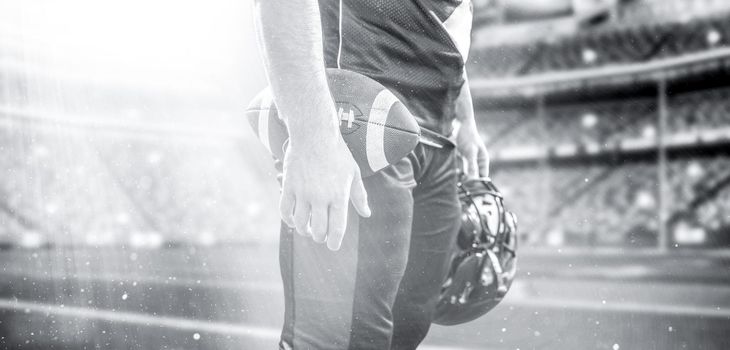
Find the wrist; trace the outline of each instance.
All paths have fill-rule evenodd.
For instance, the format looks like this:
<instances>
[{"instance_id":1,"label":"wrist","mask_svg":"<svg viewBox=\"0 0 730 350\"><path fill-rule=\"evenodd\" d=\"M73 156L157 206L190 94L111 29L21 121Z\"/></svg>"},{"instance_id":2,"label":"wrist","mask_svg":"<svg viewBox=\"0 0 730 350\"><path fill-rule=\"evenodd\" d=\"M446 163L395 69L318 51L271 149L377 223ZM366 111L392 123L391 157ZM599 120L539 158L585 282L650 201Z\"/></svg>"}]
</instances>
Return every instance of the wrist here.
<instances>
[{"instance_id":1,"label":"wrist","mask_svg":"<svg viewBox=\"0 0 730 350\"><path fill-rule=\"evenodd\" d=\"M475 127L476 123L475 119L472 114L472 116L464 116L457 118L457 121L459 125L463 128L464 127Z\"/></svg>"},{"instance_id":2,"label":"wrist","mask_svg":"<svg viewBox=\"0 0 730 350\"><path fill-rule=\"evenodd\" d=\"M470 120L467 119L463 120L456 120L454 124L454 130L453 137L458 138L463 137L465 133L471 134L473 131L477 130L476 122L472 119Z\"/></svg>"},{"instance_id":3,"label":"wrist","mask_svg":"<svg viewBox=\"0 0 730 350\"><path fill-rule=\"evenodd\" d=\"M297 149L310 149L331 148L343 141L340 132L339 126L335 121L329 120L320 120L324 118L313 118L302 123L301 120L288 125L289 131L289 147L294 147Z\"/></svg>"},{"instance_id":4,"label":"wrist","mask_svg":"<svg viewBox=\"0 0 730 350\"><path fill-rule=\"evenodd\" d=\"M323 94L320 92L313 92L311 93L302 93L293 98L283 100L286 101L292 101L297 100L298 102L289 104L280 109L281 114L284 118L286 122L289 134L290 144L302 145L306 147L316 147L319 143L330 145L339 138L341 139L339 123L333 101L329 93Z\"/></svg>"}]
</instances>

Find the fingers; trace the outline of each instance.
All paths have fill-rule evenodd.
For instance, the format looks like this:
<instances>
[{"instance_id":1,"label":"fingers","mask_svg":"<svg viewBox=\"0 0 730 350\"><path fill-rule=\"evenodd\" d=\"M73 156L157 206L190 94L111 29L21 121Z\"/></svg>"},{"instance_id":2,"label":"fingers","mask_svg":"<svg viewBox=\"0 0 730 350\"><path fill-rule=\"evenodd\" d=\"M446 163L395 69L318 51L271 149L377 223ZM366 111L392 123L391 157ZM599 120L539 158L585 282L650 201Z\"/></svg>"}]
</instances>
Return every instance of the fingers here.
<instances>
[{"instance_id":1,"label":"fingers","mask_svg":"<svg viewBox=\"0 0 730 350\"><path fill-rule=\"evenodd\" d=\"M310 236L311 232L309 227L310 217L310 208L309 204L303 200L296 200L294 215L294 225L298 233L303 236Z\"/></svg>"},{"instance_id":2,"label":"fingers","mask_svg":"<svg viewBox=\"0 0 730 350\"><path fill-rule=\"evenodd\" d=\"M281 197L280 208L282 220L288 225L295 228L298 234L305 237L311 237L315 242L322 243L326 242L328 249L335 251L340 249L346 231L349 203L350 201L358 214L364 217L370 217L372 213L368 203L367 192L358 170L354 175L348 193L332 196L330 204L320 204L305 195L295 195L284 184Z\"/></svg>"},{"instance_id":3,"label":"fingers","mask_svg":"<svg viewBox=\"0 0 730 350\"><path fill-rule=\"evenodd\" d=\"M371 214L371 210L368 204L367 197L367 193L365 189L364 184L360 175L359 170L355 175L351 187L350 199L353 205L360 216L365 217L370 217Z\"/></svg>"},{"instance_id":4,"label":"fingers","mask_svg":"<svg viewBox=\"0 0 730 350\"><path fill-rule=\"evenodd\" d=\"M469 175L470 177L475 178L479 177L479 169L477 157L476 152L472 155L469 160Z\"/></svg>"},{"instance_id":5,"label":"fingers","mask_svg":"<svg viewBox=\"0 0 730 350\"><path fill-rule=\"evenodd\" d=\"M462 154L463 164L464 169L466 176L472 178L479 177L478 151L478 147L470 147L467 151Z\"/></svg>"},{"instance_id":6,"label":"fingers","mask_svg":"<svg viewBox=\"0 0 730 350\"><path fill-rule=\"evenodd\" d=\"M327 247L331 250L335 251L340 249L346 229L347 221L347 215L348 207L347 202L336 204L332 204L329 209L329 217L327 235Z\"/></svg>"},{"instance_id":7,"label":"fingers","mask_svg":"<svg viewBox=\"0 0 730 350\"><path fill-rule=\"evenodd\" d=\"M280 215L283 222L290 227L294 227L294 220L293 216L295 203L295 198L293 194L285 186L280 198Z\"/></svg>"},{"instance_id":8,"label":"fingers","mask_svg":"<svg viewBox=\"0 0 730 350\"><path fill-rule=\"evenodd\" d=\"M479 175L482 177L489 177L490 173L490 159L488 151L485 147L480 147L479 149L477 161L478 163Z\"/></svg>"},{"instance_id":9,"label":"fingers","mask_svg":"<svg viewBox=\"0 0 730 350\"><path fill-rule=\"evenodd\" d=\"M327 236L328 216L328 205L317 205L312 207L311 212L311 231L313 240L318 243L324 243Z\"/></svg>"}]
</instances>

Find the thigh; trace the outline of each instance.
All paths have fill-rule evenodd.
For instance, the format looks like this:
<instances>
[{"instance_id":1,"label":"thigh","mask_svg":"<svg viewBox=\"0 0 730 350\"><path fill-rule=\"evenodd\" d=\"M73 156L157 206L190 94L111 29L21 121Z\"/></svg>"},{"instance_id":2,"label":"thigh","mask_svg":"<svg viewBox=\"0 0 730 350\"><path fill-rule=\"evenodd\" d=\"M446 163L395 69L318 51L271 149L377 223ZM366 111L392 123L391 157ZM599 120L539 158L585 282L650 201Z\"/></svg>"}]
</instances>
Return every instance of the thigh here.
<instances>
[{"instance_id":1,"label":"thigh","mask_svg":"<svg viewBox=\"0 0 730 350\"><path fill-rule=\"evenodd\" d=\"M394 316L394 335L392 343L392 349L414 349L422 341L429 329L441 286L448 272L452 250L460 223L460 204L458 198L456 183L457 179L453 152L446 150L432 150L433 154L427 157L426 169L413 192L414 204L412 231L407 268L401 283L393 310Z\"/></svg>"},{"instance_id":2,"label":"thigh","mask_svg":"<svg viewBox=\"0 0 730 350\"><path fill-rule=\"evenodd\" d=\"M392 333L392 315L391 311L400 281L406 269L412 218L413 203L411 189L415 185L410 161L406 159L364 180L373 216L366 219L361 218L350 208L348 226L341 249L336 252L329 251L325 245L316 243L310 238L302 237L283 226L280 247L280 262L285 291L286 311L284 328L282 334L282 349L292 345L294 349L388 349Z\"/></svg>"}]
</instances>

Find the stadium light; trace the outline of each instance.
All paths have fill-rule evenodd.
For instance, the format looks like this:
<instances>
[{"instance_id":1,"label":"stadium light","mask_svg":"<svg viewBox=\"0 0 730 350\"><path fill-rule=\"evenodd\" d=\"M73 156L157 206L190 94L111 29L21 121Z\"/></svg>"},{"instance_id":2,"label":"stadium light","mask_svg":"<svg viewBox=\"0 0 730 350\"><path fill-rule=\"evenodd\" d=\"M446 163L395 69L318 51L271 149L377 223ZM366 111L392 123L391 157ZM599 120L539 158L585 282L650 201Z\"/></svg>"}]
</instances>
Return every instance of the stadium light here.
<instances>
[{"instance_id":1,"label":"stadium light","mask_svg":"<svg viewBox=\"0 0 730 350\"><path fill-rule=\"evenodd\" d=\"M29 231L24 233L23 234L20 239L19 244L22 248L29 249L37 249L41 247L45 241L42 235L36 232Z\"/></svg>"},{"instance_id":2,"label":"stadium light","mask_svg":"<svg viewBox=\"0 0 730 350\"><path fill-rule=\"evenodd\" d=\"M655 138L656 134L656 129L655 127L651 125L646 125L642 131L642 137L646 139L651 139Z\"/></svg>"},{"instance_id":3,"label":"stadium light","mask_svg":"<svg viewBox=\"0 0 730 350\"><path fill-rule=\"evenodd\" d=\"M722 38L720 33L715 29L709 29L707 33L706 38L707 42L710 46L714 46L718 44Z\"/></svg>"},{"instance_id":4,"label":"stadium light","mask_svg":"<svg viewBox=\"0 0 730 350\"><path fill-rule=\"evenodd\" d=\"M160 152L156 151L152 151L147 154L147 162L150 164L155 164L159 163L162 159L164 155Z\"/></svg>"},{"instance_id":5,"label":"stadium light","mask_svg":"<svg viewBox=\"0 0 730 350\"><path fill-rule=\"evenodd\" d=\"M129 239L129 243L133 248L142 249L159 249L162 245L164 239L160 233L151 231L149 232L136 232L131 235Z\"/></svg>"},{"instance_id":6,"label":"stadium light","mask_svg":"<svg viewBox=\"0 0 730 350\"><path fill-rule=\"evenodd\" d=\"M686 171L687 174L690 178L695 179L699 179L704 173L704 171L702 167L696 162L691 162L693 163L690 163Z\"/></svg>"},{"instance_id":7,"label":"stadium light","mask_svg":"<svg viewBox=\"0 0 730 350\"><path fill-rule=\"evenodd\" d=\"M57 213L59 208L57 204L53 202L48 202L50 203L46 203L44 207L45 213L48 215L53 215Z\"/></svg>"},{"instance_id":8,"label":"stadium light","mask_svg":"<svg viewBox=\"0 0 730 350\"><path fill-rule=\"evenodd\" d=\"M635 200L637 207L644 209L651 209L655 208L656 204L656 200L654 196L650 193L646 191L641 191L637 193L637 196Z\"/></svg>"},{"instance_id":9,"label":"stadium light","mask_svg":"<svg viewBox=\"0 0 730 350\"><path fill-rule=\"evenodd\" d=\"M116 243L117 243L114 234L110 232L91 232L86 234L84 238L84 243L88 246L94 247L111 246Z\"/></svg>"},{"instance_id":10,"label":"stadium light","mask_svg":"<svg viewBox=\"0 0 730 350\"><path fill-rule=\"evenodd\" d=\"M589 48L585 48L582 53L582 58L585 64L592 64L596 62L597 58L597 54L594 50Z\"/></svg>"},{"instance_id":11,"label":"stadium light","mask_svg":"<svg viewBox=\"0 0 730 350\"><path fill-rule=\"evenodd\" d=\"M32 146L31 151L30 153L31 157L40 158L44 158L48 156L49 154L49 150L44 144L38 143L34 143ZM1 109L0 109L1 112L3 110Z\"/></svg>"},{"instance_id":12,"label":"stadium light","mask_svg":"<svg viewBox=\"0 0 730 350\"><path fill-rule=\"evenodd\" d=\"M686 245L697 245L705 243L707 239L707 232L703 228L695 226L688 222L684 221L680 221L675 228L674 233L675 242L679 244Z\"/></svg>"},{"instance_id":13,"label":"stadium light","mask_svg":"<svg viewBox=\"0 0 730 350\"><path fill-rule=\"evenodd\" d=\"M590 129L596 126L598 120L597 116L593 113L587 113L583 115L581 122L583 127L587 129Z\"/></svg>"},{"instance_id":14,"label":"stadium light","mask_svg":"<svg viewBox=\"0 0 730 350\"><path fill-rule=\"evenodd\" d=\"M209 231L202 231L197 238L196 243L204 247L210 247L216 244L218 240L217 239L215 235Z\"/></svg>"}]
</instances>

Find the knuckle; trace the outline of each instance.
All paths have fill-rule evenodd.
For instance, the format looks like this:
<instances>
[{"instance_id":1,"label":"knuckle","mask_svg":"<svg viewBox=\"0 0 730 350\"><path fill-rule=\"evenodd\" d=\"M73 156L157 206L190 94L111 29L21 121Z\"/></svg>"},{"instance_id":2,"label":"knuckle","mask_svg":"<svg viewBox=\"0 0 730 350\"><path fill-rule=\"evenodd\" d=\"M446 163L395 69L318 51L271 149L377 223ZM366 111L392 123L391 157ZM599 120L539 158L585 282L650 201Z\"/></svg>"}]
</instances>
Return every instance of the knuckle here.
<instances>
[{"instance_id":1,"label":"knuckle","mask_svg":"<svg viewBox=\"0 0 730 350\"><path fill-rule=\"evenodd\" d=\"M346 204L351 197L357 196L357 190L351 191L343 191L345 190L338 192L335 198L333 198L332 202L332 206L340 210L346 207Z\"/></svg>"},{"instance_id":2,"label":"knuckle","mask_svg":"<svg viewBox=\"0 0 730 350\"><path fill-rule=\"evenodd\" d=\"M331 215L335 215L336 218L338 214L340 216L342 212L347 208L346 204L343 203L343 201L336 201L338 202L334 202L330 205L330 209Z\"/></svg>"},{"instance_id":3,"label":"knuckle","mask_svg":"<svg viewBox=\"0 0 730 350\"><path fill-rule=\"evenodd\" d=\"M312 189L307 189L301 193L301 197L304 201L309 202L313 207L320 204L326 202L327 196L326 192L322 190Z\"/></svg>"},{"instance_id":4,"label":"knuckle","mask_svg":"<svg viewBox=\"0 0 730 350\"><path fill-rule=\"evenodd\" d=\"M326 209L330 200L329 200L325 198L316 198L310 201L310 202L313 212L316 210L317 212L321 212L325 211L326 213Z\"/></svg>"}]
</instances>

